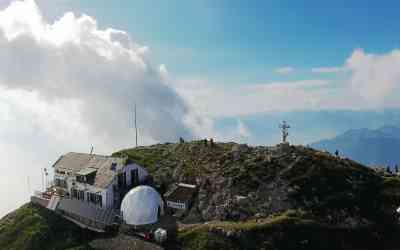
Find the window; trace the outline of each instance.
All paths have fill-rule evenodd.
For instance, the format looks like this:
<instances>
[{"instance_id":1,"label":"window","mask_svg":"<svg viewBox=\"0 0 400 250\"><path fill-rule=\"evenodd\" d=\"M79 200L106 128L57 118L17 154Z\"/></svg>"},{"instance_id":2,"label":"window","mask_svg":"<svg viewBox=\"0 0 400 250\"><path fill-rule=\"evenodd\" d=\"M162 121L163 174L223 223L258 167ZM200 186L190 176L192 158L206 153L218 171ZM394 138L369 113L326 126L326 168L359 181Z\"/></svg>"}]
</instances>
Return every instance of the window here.
<instances>
[{"instance_id":1,"label":"window","mask_svg":"<svg viewBox=\"0 0 400 250\"><path fill-rule=\"evenodd\" d=\"M85 198L85 194L84 191L78 191L78 198L79 200L83 200L84 202Z\"/></svg>"},{"instance_id":2,"label":"window","mask_svg":"<svg viewBox=\"0 0 400 250\"><path fill-rule=\"evenodd\" d=\"M76 178L77 182L84 183L86 183L86 177L85 176L81 176L80 175L76 176Z\"/></svg>"},{"instance_id":3,"label":"window","mask_svg":"<svg viewBox=\"0 0 400 250\"><path fill-rule=\"evenodd\" d=\"M102 196L94 193L88 193L89 197L88 197L91 203L95 204L96 205L100 205L98 206L102 207Z\"/></svg>"},{"instance_id":4,"label":"window","mask_svg":"<svg viewBox=\"0 0 400 250\"><path fill-rule=\"evenodd\" d=\"M102 196L100 195L96 195L97 203L101 208L102 206Z\"/></svg>"},{"instance_id":5,"label":"window","mask_svg":"<svg viewBox=\"0 0 400 250\"><path fill-rule=\"evenodd\" d=\"M123 186L123 181L124 183L123 178L124 180L123 176L124 177L122 173L117 175L119 176L117 177L118 179L118 186L119 188Z\"/></svg>"},{"instance_id":6,"label":"window","mask_svg":"<svg viewBox=\"0 0 400 250\"><path fill-rule=\"evenodd\" d=\"M118 187L121 188L121 187L124 188L126 187L127 181L127 177L125 172L123 173L118 174Z\"/></svg>"},{"instance_id":7,"label":"window","mask_svg":"<svg viewBox=\"0 0 400 250\"><path fill-rule=\"evenodd\" d=\"M66 181L62 179L57 179L57 178L53 181L55 182L55 186L61 187L63 188L67 188L67 183Z\"/></svg>"},{"instance_id":8,"label":"window","mask_svg":"<svg viewBox=\"0 0 400 250\"><path fill-rule=\"evenodd\" d=\"M139 178L138 169L135 169L131 170L131 185L134 187L138 185L139 185Z\"/></svg>"},{"instance_id":9,"label":"window","mask_svg":"<svg viewBox=\"0 0 400 250\"><path fill-rule=\"evenodd\" d=\"M90 201L91 203L96 204L96 194L92 193L90 193Z\"/></svg>"},{"instance_id":10,"label":"window","mask_svg":"<svg viewBox=\"0 0 400 250\"><path fill-rule=\"evenodd\" d=\"M78 193L76 189L75 188L71 188L71 194L72 198L78 199Z\"/></svg>"}]
</instances>

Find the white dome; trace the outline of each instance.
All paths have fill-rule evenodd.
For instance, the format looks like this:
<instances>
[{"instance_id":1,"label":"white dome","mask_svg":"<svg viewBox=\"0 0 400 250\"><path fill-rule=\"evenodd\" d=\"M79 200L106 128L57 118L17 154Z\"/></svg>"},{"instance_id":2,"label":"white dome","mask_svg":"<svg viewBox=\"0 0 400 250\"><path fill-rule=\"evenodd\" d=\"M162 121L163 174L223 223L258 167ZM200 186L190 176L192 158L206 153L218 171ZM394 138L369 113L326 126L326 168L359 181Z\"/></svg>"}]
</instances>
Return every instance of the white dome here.
<instances>
[{"instance_id":1,"label":"white dome","mask_svg":"<svg viewBox=\"0 0 400 250\"><path fill-rule=\"evenodd\" d=\"M121 209L125 223L131 225L143 225L150 224L154 223L158 221L158 212L160 208L160 214L164 213L163 212L163 202L158 192L153 188L149 186L139 186L130 190L125 196L122 201Z\"/></svg>"}]
</instances>

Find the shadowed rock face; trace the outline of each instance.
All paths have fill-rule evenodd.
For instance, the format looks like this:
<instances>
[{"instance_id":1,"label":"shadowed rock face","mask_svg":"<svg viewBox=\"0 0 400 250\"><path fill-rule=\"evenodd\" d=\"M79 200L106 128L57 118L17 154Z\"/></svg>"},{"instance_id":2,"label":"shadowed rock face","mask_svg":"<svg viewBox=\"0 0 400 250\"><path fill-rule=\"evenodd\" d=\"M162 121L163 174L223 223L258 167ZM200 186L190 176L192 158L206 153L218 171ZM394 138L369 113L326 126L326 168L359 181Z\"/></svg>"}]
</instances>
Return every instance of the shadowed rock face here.
<instances>
[{"instance_id":1,"label":"shadowed rock face","mask_svg":"<svg viewBox=\"0 0 400 250\"><path fill-rule=\"evenodd\" d=\"M351 160L337 158L332 155L301 146L278 145L274 147L267 147L263 146L253 147L232 143L221 143L205 144L203 140L177 144L163 144L120 151L114 155L124 155L148 168L154 177L155 181L167 189L173 182L185 182L198 184L199 189L198 194L186 219L191 222L218 220L228 220L241 221L255 217L263 217L293 209L303 209L319 217L325 222L332 224L352 227L359 224L367 224L381 217L383 212L380 193L382 186L382 178L373 171Z\"/></svg>"}]
</instances>

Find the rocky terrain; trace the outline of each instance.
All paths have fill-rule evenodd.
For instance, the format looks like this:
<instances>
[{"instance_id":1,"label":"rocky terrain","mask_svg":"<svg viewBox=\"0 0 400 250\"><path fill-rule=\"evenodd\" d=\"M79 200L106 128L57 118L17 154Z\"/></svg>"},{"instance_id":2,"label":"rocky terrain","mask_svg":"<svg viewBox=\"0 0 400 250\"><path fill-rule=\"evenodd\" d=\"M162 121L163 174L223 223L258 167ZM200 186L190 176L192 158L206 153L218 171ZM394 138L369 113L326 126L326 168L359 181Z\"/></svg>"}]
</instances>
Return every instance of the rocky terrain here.
<instances>
[{"instance_id":1,"label":"rocky terrain","mask_svg":"<svg viewBox=\"0 0 400 250\"><path fill-rule=\"evenodd\" d=\"M375 171L349 159L338 158L326 153L302 146L279 145L272 147L261 146L255 147L233 143L215 143L211 141L200 140L191 142L169 143L123 150L113 154L117 156L126 157L128 161L134 161L146 167L153 176L154 182L161 193L165 193L176 182L192 183L198 185L198 193L190 210L181 219L176 237L172 238L164 248L171 249L324 249L330 250L337 249L349 250L354 249L397 249L400 244L398 218L395 210L400 204L400 179L396 177L385 177L378 175ZM71 245L61 245L80 249L95 249L105 237L114 237L109 245L118 245L122 236L88 235L80 238L81 233L67 223L47 218L40 209L29 205L14 212L21 217L17 220L11 220L15 215L8 216L0 222L0 249L67 249L53 243L57 238L69 237ZM36 218L44 228L56 228L56 230L33 229L24 222L26 216ZM65 230L58 230L59 225L65 223ZM30 246L44 246L44 241L49 247L35 248ZM18 235L23 232L24 241ZM27 242L28 248L21 242Z\"/></svg>"},{"instance_id":2,"label":"rocky terrain","mask_svg":"<svg viewBox=\"0 0 400 250\"><path fill-rule=\"evenodd\" d=\"M261 218L289 210L303 210L313 216L318 216L319 220L329 224L353 227L372 223L376 220L393 220L392 216L395 209L400 203L387 203L381 192L384 187L382 178L373 171L352 160L338 158L326 153L302 146L279 145L274 147L253 147L232 143L214 143L203 141L175 144L164 144L125 150L116 153L115 155L125 156L146 166L151 172L156 183L166 189L174 182L184 182L197 184L199 188L198 195L191 210L183 221L188 223L192 223L216 220L244 221L252 218Z\"/></svg>"}]
</instances>

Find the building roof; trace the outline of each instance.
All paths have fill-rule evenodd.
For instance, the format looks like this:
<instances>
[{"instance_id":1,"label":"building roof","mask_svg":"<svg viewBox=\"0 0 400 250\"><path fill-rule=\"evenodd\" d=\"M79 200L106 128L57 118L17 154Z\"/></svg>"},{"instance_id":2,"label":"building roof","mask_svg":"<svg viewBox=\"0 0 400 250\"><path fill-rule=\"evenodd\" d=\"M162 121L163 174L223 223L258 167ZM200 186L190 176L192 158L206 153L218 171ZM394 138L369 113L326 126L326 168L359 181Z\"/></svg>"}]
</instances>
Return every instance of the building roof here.
<instances>
[{"instance_id":1,"label":"building roof","mask_svg":"<svg viewBox=\"0 0 400 250\"><path fill-rule=\"evenodd\" d=\"M157 191L153 188L149 186L138 186L138 187L131 189L125 196L122 201L121 206L122 215L125 223L129 225L144 225L156 223L158 220L159 209L161 215L163 212L163 202L161 197Z\"/></svg>"},{"instance_id":2,"label":"building roof","mask_svg":"<svg viewBox=\"0 0 400 250\"><path fill-rule=\"evenodd\" d=\"M118 171L122 169L125 165L123 159L121 158L108 157L108 158L103 160L96 174L94 186L101 188L105 188L112 182L113 178L117 175Z\"/></svg>"},{"instance_id":3,"label":"building roof","mask_svg":"<svg viewBox=\"0 0 400 250\"><path fill-rule=\"evenodd\" d=\"M92 157L92 155L79 153L70 152L65 155L61 156L54 164L53 166L56 170L60 170L68 172L72 172L74 174L87 166L87 164Z\"/></svg>"},{"instance_id":4,"label":"building roof","mask_svg":"<svg viewBox=\"0 0 400 250\"><path fill-rule=\"evenodd\" d=\"M71 199L61 199L56 209L57 210L63 211L67 213L77 215L95 222L103 223L106 225L112 225L117 214L114 210L110 209L102 209L92 205L88 203L83 202L79 200Z\"/></svg>"},{"instance_id":5,"label":"building roof","mask_svg":"<svg viewBox=\"0 0 400 250\"><path fill-rule=\"evenodd\" d=\"M78 153L70 152L65 155L61 156L53 166L56 170L65 172L70 173L73 175L86 175L91 173L96 172L95 180L93 186L100 188L105 188L112 182L113 178L117 175L118 171L122 169L125 165L124 159L115 157L106 156L91 154Z\"/></svg>"},{"instance_id":6,"label":"building roof","mask_svg":"<svg viewBox=\"0 0 400 250\"><path fill-rule=\"evenodd\" d=\"M184 202L189 200L192 198L196 191L196 187L195 185L191 185L185 184L181 183L183 184L178 184L178 186L168 194L166 196L166 200L174 202Z\"/></svg>"}]
</instances>

